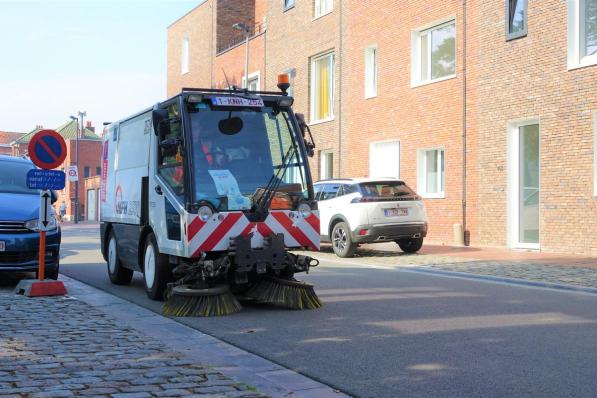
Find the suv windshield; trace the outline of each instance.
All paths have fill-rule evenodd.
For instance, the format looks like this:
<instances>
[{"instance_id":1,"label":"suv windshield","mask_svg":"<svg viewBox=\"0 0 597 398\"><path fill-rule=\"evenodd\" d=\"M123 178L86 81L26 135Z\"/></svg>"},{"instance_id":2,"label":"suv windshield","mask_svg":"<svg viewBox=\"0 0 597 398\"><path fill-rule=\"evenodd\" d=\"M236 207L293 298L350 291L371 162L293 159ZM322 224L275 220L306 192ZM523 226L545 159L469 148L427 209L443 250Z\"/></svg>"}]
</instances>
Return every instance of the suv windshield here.
<instances>
[{"instance_id":1,"label":"suv windshield","mask_svg":"<svg viewBox=\"0 0 597 398\"><path fill-rule=\"evenodd\" d=\"M7 161L0 161L0 170L3 170L0 174L0 193L34 194L39 194L39 191L35 189L29 189L26 182L27 178L27 172L36 167L31 163Z\"/></svg>"},{"instance_id":2,"label":"suv windshield","mask_svg":"<svg viewBox=\"0 0 597 398\"><path fill-rule=\"evenodd\" d=\"M380 182L374 182L360 183L359 186L361 192L364 197L402 197L406 198L411 197L417 197L416 193L403 182L401 181L382 181Z\"/></svg>"},{"instance_id":3,"label":"suv windshield","mask_svg":"<svg viewBox=\"0 0 597 398\"><path fill-rule=\"evenodd\" d=\"M204 102L196 105L190 115L192 140L191 145L195 198L197 202L208 201L220 211L246 209L250 209L256 195L260 195L275 174L286 164L287 168L278 175L284 173L278 191L293 203L308 195L306 180L305 162L296 141L297 135L292 125L289 113L283 110L276 110L267 106L255 108L229 108L217 107ZM236 121L237 132L219 128L222 124L232 120Z\"/></svg>"}]
</instances>

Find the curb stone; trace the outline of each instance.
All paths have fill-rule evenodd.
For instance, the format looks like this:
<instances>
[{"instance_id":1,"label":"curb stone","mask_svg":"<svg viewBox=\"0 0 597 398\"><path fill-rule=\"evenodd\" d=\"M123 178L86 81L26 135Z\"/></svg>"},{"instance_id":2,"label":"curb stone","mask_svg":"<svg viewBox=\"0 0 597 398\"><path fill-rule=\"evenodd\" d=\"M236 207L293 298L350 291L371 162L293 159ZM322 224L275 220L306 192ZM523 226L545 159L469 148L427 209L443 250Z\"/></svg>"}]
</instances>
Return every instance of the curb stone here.
<instances>
[{"instance_id":1,"label":"curb stone","mask_svg":"<svg viewBox=\"0 0 597 398\"><path fill-rule=\"evenodd\" d=\"M206 366L240 383L251 385L259 391L272 397L313 398L348 398L349 396L339 391L256 355L250 353L163 316L61 274L60 279L64 282L71 297L86 303L107 314L128 327L138 330L191 360L197 361L197 358L210 358Z\"/></svg>"}]
</instances>

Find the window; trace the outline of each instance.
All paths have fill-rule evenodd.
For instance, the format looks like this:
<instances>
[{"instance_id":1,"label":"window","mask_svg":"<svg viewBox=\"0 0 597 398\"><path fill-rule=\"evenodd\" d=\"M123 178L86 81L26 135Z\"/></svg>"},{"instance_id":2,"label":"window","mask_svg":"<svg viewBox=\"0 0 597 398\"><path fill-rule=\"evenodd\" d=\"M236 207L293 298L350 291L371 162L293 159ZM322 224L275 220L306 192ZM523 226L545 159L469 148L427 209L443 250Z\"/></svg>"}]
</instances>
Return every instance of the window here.
<instances>
[{"instance_id":1,"label":"window","mask_svg":"<svg viewBox=\"0 0 597 398\"><path fill-rule=\"evenodd\" d=\"M370 144L370 156L369 173L371 177L391 177L400 178L400 141L386 141L384 142L375 142Z\"/></svg>"},{"instance_id":2,"label":"window","mask_svg":"<svg viewBox=\"0 0 597 398\"><path fill-rule=\"evenodd\" d=\"M451 21L422 30L413 32L413 43L412 82L413 86L447 79L455 76L456 70L455 60L456 56L456 39L455 20Z\"/></svg>"},{"instance_id":3,"label":"window","mask_svg":"<svg viewBox=\"0 0 597 398\"><path fill-rule=\"evenodd\" d=\"M333 9L333 0L315 0L314 3L314 18L318 18L326 14L330 13Z\"/></svg>"},{"instance_id":4,"label":"window","mask_svg":"<svg viewBox=\"0 0 597 398\"><path fill-rule=\"evenodd\" d=\"M320 178L321 180L333 178L333 151L320 151Z\"/></svg>"},{"instance_id":5,"label":"window","mask_svg":"<svg viewBox=\"0 0 597 398\"><path fill-rule=\"evenodd\" d=\"M181 54L181 74L185 74L189 72L189 41L188 37L184 37L182 41Z\"/></svg>"},{"instance_id":6,"label":"window","mask_svg":"<svg viewBox=\"0 0 597 398\"><path fill-rule=\"evenodd\" d=\"M249 74L248 78L249 80L248 87L247 87L249 91L259 91L260 89L260 71ZM242 80L243 88L245 85L245 78L243 75Z\"/></svg>"},{"instance_id":7,"label":"window","mask_svg":"<svg viewBox=\"0 0 597 398\"><path fill-rule=\"evenodd\" d=\"M293 0L284 0L283 3L283 10L287 10L295 6L295 1Z\"/></svg>"},{"instance_id":8,"label":"window","mask_svg":"<svg viewBox=\"0 0 597 398\"><path fill-rule=\"evenodd\" d=\"M332 199L336 197L339 189L339 184L325 184L320 194L319 199L320 200L325 200Z\"/></svg>"},{"instance_id":9,"label":"window","mask_svg":"<svg viewBox=\"0 0 597 398\"><path fill-rule=\"evenodd\" d=\"M377 96L377 46L372 46L365 49L365 98L369 98Z\"/></svg>"},{"instance_id":10,"label":"window","mask_svg":"<svg viewBox=\"0 0 597 398\"><path fill-rule=\"evenodd\" d=\"M597 64L597 0L568 0L568 68L571 69Z\"/></svg>"},{"instance_id":11,"label":"window","mask_svg":"<svg viewBox=\"0 0 597 398\"><path fill-rule=\"evenodd\" d=\"M90 177L90 168L89 166L85 166L84 169L84 178L86 178Z\"/></svg>"},{"instance_id":12,"label":"window","mask_svg":"<svg viewBox=\"0 0 597 398\"><path fill-rule=\"evenodd\" d=\"M173 151L172 148L164 148L160 147L158 151L158 173L167 183L171 187L175 194L181 196L183 192L184 180L183 157L183 141L182 128L180 118L179 106L175 101L167 105L169 121L168 132L164 135L160 135L158 142L168 139L176 140L179 142Z\"/></svg>"},{"instance_id":13,"label":"window","mask_svg":"<svg viewBox=\"0 0 597 398\"><path fill-rule=\"evenodd\" d=\"M101 173L101 168L100 166L96 166L96 174L94 175L100 175Z\"/></svg>"},{"instance_id":14,"label":"window","mask_svg":"<svg viewBox=\"0 0 597 398\"><path fill-rule=\"evenodd\" d=\"M526 36L527 32L527 0L506 0L506 19L507 38L508 40L521 37Z\"/></svg>"},{"instance_id":15,"label":"window","mask_svg":"<svg viewBox=\"0 0 597 398\"><path fill-rule=\"evenodd\" d=\"M334 53L311 59L311 122L316 122L329 120L333 118L333 104L334 82Z\"/></svg>"},{"instance_id":16,"label":"window","mask_svg":"<svg viewBox=\"0 0 597 398\"><path fill-rule=\"evenodd\" d=\"M445 197L445 157L443 149L425 149L423 150L419 150L418 157L418 167L417 190L423 197L430 198L441 198Z\"/></svg>"}]
</instances>

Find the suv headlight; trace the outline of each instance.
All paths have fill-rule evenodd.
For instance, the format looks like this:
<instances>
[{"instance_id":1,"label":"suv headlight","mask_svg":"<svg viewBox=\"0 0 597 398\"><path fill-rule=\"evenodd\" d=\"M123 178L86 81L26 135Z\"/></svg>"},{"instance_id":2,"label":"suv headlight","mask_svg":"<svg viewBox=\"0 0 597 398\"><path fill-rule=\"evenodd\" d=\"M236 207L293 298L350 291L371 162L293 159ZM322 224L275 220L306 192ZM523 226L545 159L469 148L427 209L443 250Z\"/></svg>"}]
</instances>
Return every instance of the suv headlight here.
<instances>
[{"instance_id":1,"label":"suv headlight","mask_svg":"<svg viewBox=\"0 0 597 398\"><path fill-rule=\"evenodd\" d=\"M198 215L201 220L201 221L205 222L209 220L212 215L214 214L212 209L208 206L204 205L198 208Z\"/></svg>"},{"instance_id":2,"label":"suv headlight","mask_svg":"<svg viewBox=\"0 0 597 398\"><path fill-rule=\"evenodd\" d=\"M26 221L24 224L25 228L36 232L39 231L39 219L34 219L32 220ZM48 230L53 230L57 228L57 222L56 218L52 215L49 222L48 226Z\"/></svg>"}]
</instances>

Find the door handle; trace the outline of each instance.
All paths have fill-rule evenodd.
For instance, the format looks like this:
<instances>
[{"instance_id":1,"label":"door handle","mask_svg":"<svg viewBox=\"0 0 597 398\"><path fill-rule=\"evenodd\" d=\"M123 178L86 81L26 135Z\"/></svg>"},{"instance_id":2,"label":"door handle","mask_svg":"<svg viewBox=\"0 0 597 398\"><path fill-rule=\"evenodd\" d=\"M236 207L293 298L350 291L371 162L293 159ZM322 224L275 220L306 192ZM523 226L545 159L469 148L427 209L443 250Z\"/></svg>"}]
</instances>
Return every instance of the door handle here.
<instances>
[{"instance_id":1,"label":"door handle","mask_svg":"<svg viewBox=\"0 0 597 398\"><path fill-rule=\"evenodd\" d=\"M155 188L155 192L159 195L163 195L163 192L160 186L158 185L156 185Z\"/></svg>"}]
</instances>

